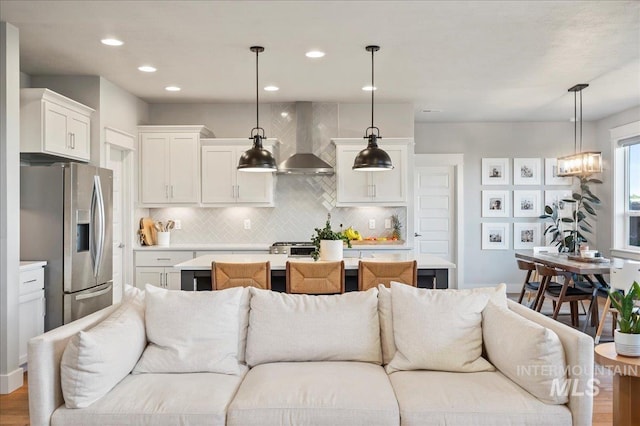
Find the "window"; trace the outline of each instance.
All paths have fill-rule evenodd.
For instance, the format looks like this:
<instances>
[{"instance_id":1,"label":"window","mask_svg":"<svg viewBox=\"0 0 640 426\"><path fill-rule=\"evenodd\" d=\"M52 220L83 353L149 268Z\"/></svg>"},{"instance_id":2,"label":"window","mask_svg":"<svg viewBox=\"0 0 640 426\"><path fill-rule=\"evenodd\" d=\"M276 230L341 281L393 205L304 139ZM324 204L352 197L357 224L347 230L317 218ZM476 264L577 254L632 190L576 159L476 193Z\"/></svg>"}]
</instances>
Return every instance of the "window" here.
<instances>
[{"instance_id":1,"label":"window","mask_svg":"<svg viewBox=\"0 0 640 426\"><path fill-rule=\"evenodd\" d=\"M635 143L624 147L625 163L625 198L626 202L625 211L625 233L625 245L629 248L635 248L640 250L640 142Z\"/></svg>"}]
</instances>

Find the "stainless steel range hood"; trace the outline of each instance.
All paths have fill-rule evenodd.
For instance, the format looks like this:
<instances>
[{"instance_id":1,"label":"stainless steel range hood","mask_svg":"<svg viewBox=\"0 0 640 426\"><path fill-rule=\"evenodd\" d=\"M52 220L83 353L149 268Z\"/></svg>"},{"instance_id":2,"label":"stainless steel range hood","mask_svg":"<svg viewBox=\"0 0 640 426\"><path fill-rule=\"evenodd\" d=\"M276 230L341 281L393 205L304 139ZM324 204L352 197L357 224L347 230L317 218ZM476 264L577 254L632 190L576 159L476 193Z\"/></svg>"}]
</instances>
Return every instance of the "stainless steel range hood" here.
<instances>
[{"instance_id":1,"label":"stainless steel range hood","mask_svg":"<svg viewBox=\"0 0 640 426\"><path fill-rule=\"evenodd\" d=\"M281 163L278 167L278 174L285 174L322 175L332 175L334 172L333 167L312 153L313 141L313 127L312 102L296 102L296 153Z\"/></svg>"}]
</instances>

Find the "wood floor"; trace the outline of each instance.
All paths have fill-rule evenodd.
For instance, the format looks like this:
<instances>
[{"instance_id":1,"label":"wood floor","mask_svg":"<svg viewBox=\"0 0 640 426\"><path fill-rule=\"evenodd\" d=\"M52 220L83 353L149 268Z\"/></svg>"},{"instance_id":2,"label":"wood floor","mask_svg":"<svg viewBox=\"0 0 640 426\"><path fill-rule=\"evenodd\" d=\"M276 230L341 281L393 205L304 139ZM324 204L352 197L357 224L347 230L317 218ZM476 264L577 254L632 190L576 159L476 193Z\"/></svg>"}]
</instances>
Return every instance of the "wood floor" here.
<instances>
[{"instance_id":1,"label":"wood floor","mask_svg":"<svg viewBox=\"0 0 640 426\"><path fill-rule=\"evenodd\" d=\"M6 426L10 425L15 426L29 425L28 403L27 375L25 372L25 382L24 386L8 395L0 395L0 426ZM612 412L613 403L612 396L612 377L606 370L596 365L595 377L598 388L598 393L594 398L593 421L593 426L612 426ZM601 342L611 341L611 315L608 315ZM563 322L570 322L569 315L560 315L559 320ZM581 316L581 328L585 317ZM592 336L595 332L592 328L590 332ZM545 306L543 313L547 310Z\"/></svg>"}]
</instances>

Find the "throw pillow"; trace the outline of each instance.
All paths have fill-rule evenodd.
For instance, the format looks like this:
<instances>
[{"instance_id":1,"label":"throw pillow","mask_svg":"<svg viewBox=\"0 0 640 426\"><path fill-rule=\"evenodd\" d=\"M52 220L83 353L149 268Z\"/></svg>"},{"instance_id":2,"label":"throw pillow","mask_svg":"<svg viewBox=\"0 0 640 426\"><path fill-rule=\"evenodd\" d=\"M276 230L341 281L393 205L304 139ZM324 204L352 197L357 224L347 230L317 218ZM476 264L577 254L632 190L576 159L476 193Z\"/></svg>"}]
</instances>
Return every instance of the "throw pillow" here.
<instances>
[{"instance_id":1,"label":"throw pillow","mask_svg":"<svg viewBox=\"0 0 640 426\"><path fill-rule=\"evenodd\" d=\"M132 371L146 345L144 314L144 298L140 295L130 298L104 320L91 329L79 332L70 339L64 351L61 362L61 386L66 408L84 408L89 406L107 393L119 382Z\"/></svg>"},{"instance_id":2,"label":"throw pillow","mask_svg":"<svg viewBox=\"0 0 640 426\"><path fill-rule=\"evenodd\" d=\"M377 305L377 289L360 292L352 292L339 295L318 295L287 294L251 288L252 293L246 356L247 365L253 366L265 363L288 361L360 361L381 364L380 336L380 328Z\"/></svg>"},{"instance_id":3,"label":"throw pillow","mask_svg":"<svg viewBox=\"0 0 640 426\"><path fill-rule=\"evenodd\" d=\"M226 374L243 374L246 368L238 362L240 312L242 297L248 289L239 287L217 291L191 292L166 290L146 284L146 330L149 343L133 373L173 373L210 372Z\"/></svg>"},{"instance_id":4,"label":"throw pillow","mask_svg":"<svg viewBox=\"0 0 640 426\"><path fill-rule=\"evenodd\" d=\"M499 371L543 402L551 404L564 404L568 403L568 397L560 392L553 392L553 389L567 389L566 364L563 346L556 333L505 308L489 303L483 312L483 337L488 358Z\"/></svg>"},{"instance_id":5,"label":"throw pillow","mask_svg":"<svg viewBox=\"0 0 640 426\"><path fill-rule=\"evenodd\" d=\"M489 297L486 293L421 289L397 283L391 283L392 308L394 340L397 350L393 358L386 368L388 373L403 370L434 370L460 372L494 371L493 365L481 357L482 351L482 311L488 303Z\"/></svg>"}]
</instances>

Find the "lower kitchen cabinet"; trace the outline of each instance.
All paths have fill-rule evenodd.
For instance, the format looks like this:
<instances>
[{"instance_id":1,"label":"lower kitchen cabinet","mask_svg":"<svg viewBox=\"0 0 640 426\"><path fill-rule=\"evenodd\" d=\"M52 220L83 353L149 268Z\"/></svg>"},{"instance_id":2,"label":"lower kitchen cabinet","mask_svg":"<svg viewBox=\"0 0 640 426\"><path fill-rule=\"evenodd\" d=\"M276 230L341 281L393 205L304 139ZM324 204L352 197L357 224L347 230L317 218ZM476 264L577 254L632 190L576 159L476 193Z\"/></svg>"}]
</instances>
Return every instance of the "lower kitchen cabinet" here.
<instances>
[{"instance_id":1,"label":"lower kitchen cabinet","mask_svg":"<svg viewBox=\"0 0 640 426\"><path fill-rule=\"evenodd\" d=\"M170 290L180 290L180 270L174 268L152 267L136 267L136 286L142 289L144 289L145 284L149 284Z\"/></svg>"},{"instance_id":2,"label":"lower kitchen cabinet","mask_svg":"<svg viewBox=\"0 0 640 426\"><path fill-rule=\"evenodd\" d=\"M29 339L44 333L45 300L44 285L44 262L39 262L41 265L33 267L28 265L25 270L21 265L20 278L20 290L18 311L19 347L19 364L21 365L27 362L27 347Z\"/></svg>"},{"instance_id":3,"label":"lower kitchen cabinet","mask_svg":"<svg viewBox=\"0 0 640 426\"><path fill-rule=\"evenodd\" d=\"M136 287L143 289L146 283L171 290L180 290L180 271L172 266L188 260L193 259L194 251L177 251L155 250L150 250L138 251L135 254L135 283Z\"/></svg>"}]
</instances>

